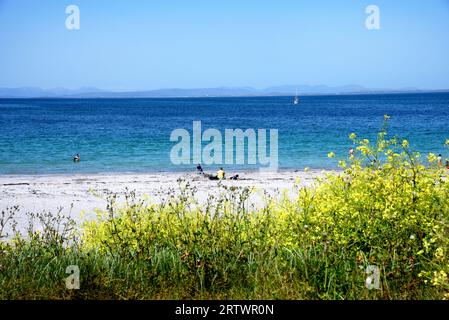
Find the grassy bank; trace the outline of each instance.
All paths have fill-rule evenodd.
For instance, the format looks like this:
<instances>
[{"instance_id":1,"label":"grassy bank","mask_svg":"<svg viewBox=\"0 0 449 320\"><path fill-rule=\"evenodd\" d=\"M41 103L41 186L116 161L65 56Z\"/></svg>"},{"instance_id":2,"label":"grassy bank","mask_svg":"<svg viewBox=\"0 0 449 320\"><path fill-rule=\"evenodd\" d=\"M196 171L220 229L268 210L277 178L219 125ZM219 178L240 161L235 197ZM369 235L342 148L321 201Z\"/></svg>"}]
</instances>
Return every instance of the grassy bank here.
<instances>
[{"instance_id":1,"label":"grassy bank","mask_svg":"<svg viewBox=\"0 0 449 320\"><path fill-rule=\"evenodd\" d=\"M318 179L313 187L297 187L296 197L280 196L266 199L264 206L258 209L248 206L248 198L254 190L243 188L224 188L219 196L212 197L203 205L196 203L193 196L195 189L185 182L180 182L180 194L169 193L158 205L129 193L125 205L117 205L114 194L110 196L108 210L97 213L99 219L85 223L79 231L72 221L60 213L42 213L29 215L30 226L24 234L16 231L12 239L0 241L0 298L5 299L179 299L183 298L206 299L449 299L449 186L447 170L438 167L432 154L425 159L410 150L407 142L395 138L387 139L386 125L379 133L377 141L371 142L351 136L356 152L350 159L340 160L343 172ZM66 267L74 264L80 269L80 290L68 290L65 283ZM12 208L0 216L0 236L4 225L13 223L16 210Z\"/></svg>"}]
</instances>

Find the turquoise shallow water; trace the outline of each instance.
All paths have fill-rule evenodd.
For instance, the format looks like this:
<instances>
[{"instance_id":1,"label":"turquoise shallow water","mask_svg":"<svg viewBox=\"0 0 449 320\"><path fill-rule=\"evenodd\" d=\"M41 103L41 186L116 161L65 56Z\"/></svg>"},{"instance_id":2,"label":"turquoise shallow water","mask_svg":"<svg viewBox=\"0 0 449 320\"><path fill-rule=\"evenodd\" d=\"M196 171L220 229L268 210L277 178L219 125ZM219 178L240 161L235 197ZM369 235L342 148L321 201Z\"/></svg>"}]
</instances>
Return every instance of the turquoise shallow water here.
<instances>
[{"instance_id":1,"label":"turquoise shallow water","mask_svg":"<svg viewBox=\"0 0 449 320\"><path fill-rule=\"evenodd\" d=\"M345 157L350 144L348 136L351 132L374 139L377 130L382 124L384 114L392 115L390 132L409 139L413 148L422 152L442 153L445 157L449 156L448 148L444 149L444 142L449 136L449 93L424 94L358 95L342 96L303 96L299 105L292 105L292 97L215 98L157 99L0 99L0 174L94 173L107 172L146 172L190 170L194 165L175 165L171 163L169 153L175 143L170 141L170 133L177 128L184 128L192 134L192 122L198 120L202 122L202 129L215 128L224 134L224 129L273 128L279 131L279 169L334 168L337 162L326 157L327 152L334 151L338 156ZM258 168L252 165L225 165L228 169L243 170ZM74 164L71 157L76 153L81 153L82 161ZM205 168L214 170L220 165L210 165Z\"/></svg>"}]
</instances>

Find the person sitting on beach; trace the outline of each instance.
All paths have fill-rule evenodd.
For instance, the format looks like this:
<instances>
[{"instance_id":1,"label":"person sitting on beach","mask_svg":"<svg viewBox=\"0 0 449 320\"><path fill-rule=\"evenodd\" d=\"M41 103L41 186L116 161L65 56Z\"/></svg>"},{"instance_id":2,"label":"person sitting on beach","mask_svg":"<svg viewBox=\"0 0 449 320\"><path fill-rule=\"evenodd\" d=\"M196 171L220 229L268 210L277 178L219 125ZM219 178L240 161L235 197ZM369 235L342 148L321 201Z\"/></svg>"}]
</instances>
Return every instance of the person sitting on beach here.
<instances>
[{"instance_id":1,"label":"person sitting on beach","mask_svg":"<svg viewBox=\"0 0 449 320\"><path fill-rule=\"evenodd\" d=\"M238 180L239 176L240 175L236 174L232 176L228 179L233 180Z\"/></svg>"},{"instance_id":2,"label":"person sitting on beach","mask_svg":"<svg viewBox=\"0 0 449 320\"><path fill-rule=\"evenodd\" d=\"M204 174L204 172L200 164L198 164L196 168L199 175L200 174Z\"/></svg>"},{"instance_id":3,"label":"person sitting on beach","mask_svg":"<svg viewBox=\"0 0 449 320\"><path fill-rule=\"evenodd\" d=\"M221 180L225 179L225 170L224 172L223 168L220 168L217 172L217 178Z\"/></svg>"},{"instance_id":4,"label":"person sitting on beach","mask_svg":"<svg viewBox=\"0 0 449 320\"><path fill-rule=\"evenodd\" d=\"M77 162L80 161L80 156L81 155L77 154L76 155L73 159L73 161Z\"/></svg>"},{"instance_id":5,"label":"person sitting on beach","mask_svg":"<svg viewBox=\"0 0 449 320\"><path fill-rule=\"evenodd\" d=\"M449 161L446 161L445 165L446 169L448 169L449 171Z\"/></svg>"}]
</instances>

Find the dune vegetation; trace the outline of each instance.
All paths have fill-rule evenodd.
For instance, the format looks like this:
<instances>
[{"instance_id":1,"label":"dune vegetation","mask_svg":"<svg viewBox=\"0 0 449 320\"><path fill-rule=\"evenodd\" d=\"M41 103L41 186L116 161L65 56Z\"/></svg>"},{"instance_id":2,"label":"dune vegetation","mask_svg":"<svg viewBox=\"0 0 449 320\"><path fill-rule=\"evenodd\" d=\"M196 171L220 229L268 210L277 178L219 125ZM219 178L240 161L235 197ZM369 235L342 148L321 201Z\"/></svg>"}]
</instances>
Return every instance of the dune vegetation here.
<instances>
[{"instance_id":1,"label":"dune vegetation","mask_svg":"<svg viewBox=\"0 0 449 320\"><path fill-rule=\"evenodd\" d=\"M385 124L373 142L359 138L354 134L350 135L355 151L353 157L341 156L339 164L342 170L319 178L312 187L296 186L295 196L281 195L274 197L267 196L261 208L249 205L250 194L261 191L245 188L223 188L219 196L212 196L202 205L194 199L195 188L181 180L179 192L169 192L162 202L154 203L150 199L137 197L130 191L124 204L118 204L115 195L110 195L107 210L97 212L98 220L87 221L79 227L61 212L28 214L29 228L21 232L13 228L17 207L0 214L0 237L9 225L14 232L0 241L0 299L449 299L449 170L437 165L436 155L431 154L423 156L411 150L408 142L387 135L389 117L385 115ZM72 291L66 288L66 267L74 264L80 269L80 288ZM330 152L329 157L339 157Z\"/></svg>"}]
</instances>

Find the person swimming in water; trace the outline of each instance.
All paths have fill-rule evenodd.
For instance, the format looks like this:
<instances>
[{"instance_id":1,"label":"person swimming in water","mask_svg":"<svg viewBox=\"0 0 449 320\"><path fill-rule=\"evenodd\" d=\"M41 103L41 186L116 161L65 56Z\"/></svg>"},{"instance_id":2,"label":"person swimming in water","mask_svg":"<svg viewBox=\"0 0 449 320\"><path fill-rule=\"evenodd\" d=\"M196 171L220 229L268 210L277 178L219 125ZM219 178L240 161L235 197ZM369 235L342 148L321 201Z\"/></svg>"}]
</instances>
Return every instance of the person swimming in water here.
<instances>
[{"instance_id":1,"label":"person swimming in water","mask_svg":"<svg viewBox=\"0 0 449 320\"><path fill-rule=\"evenodd\" d=\"M76 155L73 159L74 162L76 162L80 161L80 156L81 155L77 154Z\"/></svg>"}]
</instances>

